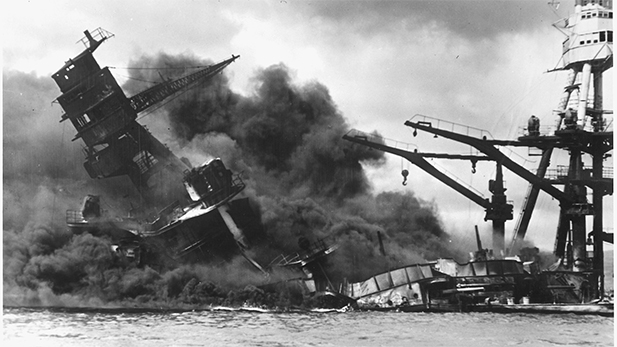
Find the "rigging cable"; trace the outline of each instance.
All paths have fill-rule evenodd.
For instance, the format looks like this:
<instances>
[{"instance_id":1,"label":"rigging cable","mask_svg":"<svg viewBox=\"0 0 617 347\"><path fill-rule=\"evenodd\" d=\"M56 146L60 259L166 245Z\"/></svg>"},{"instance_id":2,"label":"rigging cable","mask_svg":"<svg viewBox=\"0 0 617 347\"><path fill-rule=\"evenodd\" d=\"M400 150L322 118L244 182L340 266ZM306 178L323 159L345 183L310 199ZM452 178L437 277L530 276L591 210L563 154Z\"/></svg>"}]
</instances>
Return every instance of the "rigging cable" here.
<instances>
[{"instance_id":1,"label":"rigging cable","mask_svg":"<svg viewBox=\"0 0 617 347\"><path fill-rule=\"evenodd\" d=\"M200 65L198 66L194 66L172 67L120 67L108 66L109 69L115 69L134 70L166 70L193 69L199 69L211 67L213 65Z\"/></svg>"},{"instance_id":2,"label":"rigging cable","mask_svg":"<svg viewBox=\"0 0 617 347\"><path fill-rule=\"evenodd\" d=\"M121 77L128 79L129 80L133 80L146 83L153 85L156 85L160 83L160 82L151 81L137 78L126 75L118 74L115 75Z\"/></svg>"}]
</instances>

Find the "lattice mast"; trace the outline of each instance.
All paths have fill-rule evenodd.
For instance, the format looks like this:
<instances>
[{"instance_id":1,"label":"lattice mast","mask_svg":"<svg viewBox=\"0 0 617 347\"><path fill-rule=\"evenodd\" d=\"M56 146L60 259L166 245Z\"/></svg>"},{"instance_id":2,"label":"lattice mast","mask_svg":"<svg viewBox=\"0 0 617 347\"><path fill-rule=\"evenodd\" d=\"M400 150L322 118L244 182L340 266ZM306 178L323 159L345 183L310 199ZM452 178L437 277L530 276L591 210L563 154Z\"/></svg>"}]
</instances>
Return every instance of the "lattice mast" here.
<instances>
[{"instance_id":1,"label":"lattice mast","mask_svg":"<svg viewBox=\"0 0 617 347\"><path fill-rule=\"evenodd\" d=\"M56 99L67 113L61 117L61 121L69 120L78 132L73 140L81 138L85 144L86 159L84 166L91 178L107 178L116 176L127 175L138 190L146 205L159 209L176 200L186 201L186 193L182 182L184 173L189 167L136 121L138 113L150 108L170 96L199 82L214 76L239 57L234 56L217 64L203 68L194 73L172 81L165 81L128 99L108 68L101 68L93 56L94 51L113 34L99 28L91 32L85 31L85 37L81 40L86 47L84 51L67 62L62 68L52 75L63 94Z\"/></svg>"},{"instance_id":2,"label":"lattice mast","mask_svg":"<svg viewBox=\"0 0 617 347\"><path fill-rule=\"evenodd\" d=\"M602 284L600 290L603 291L603 243L605 239L603 229L603 196L612 193L612 178L603 177L603 162L608 151L612 150L612 122L607 122L605 115L613 113L603 108L603 73L613 66L613 34L612 25L613 19L612 0L576 0L574 12L567 18L557 22L553 25L566 35L563 45L561 70L569 70L570 74L559 109L556 134L567 144L566 149L570 150L570 163L564 190L575 202L569 210L562 210L555 245L555 254L570 260L573 271L593 271ZM586 235L585 216L593 214L593 231ZM592 166L590 170L583 166L583 156L586 152L592 157ZM586 199L588 186L594 191L591 205ZM593 244L593 253L588 253L586 248Z\"/></svg>"}]
</instances>

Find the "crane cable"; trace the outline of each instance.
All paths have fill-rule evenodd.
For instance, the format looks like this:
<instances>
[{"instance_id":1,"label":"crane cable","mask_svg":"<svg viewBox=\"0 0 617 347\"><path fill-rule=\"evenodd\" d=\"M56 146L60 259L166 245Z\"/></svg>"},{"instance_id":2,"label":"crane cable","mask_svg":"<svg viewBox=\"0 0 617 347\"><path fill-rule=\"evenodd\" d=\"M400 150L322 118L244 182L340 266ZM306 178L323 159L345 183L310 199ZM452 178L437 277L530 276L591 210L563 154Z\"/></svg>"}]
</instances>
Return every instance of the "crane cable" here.
<instances>
[{"instance_id":1,"label":"crane cable","mask_svg":"<svg viewBox=\"0 0 617 347\"><path fill-rule=\"evenodd\" d=\"M194 66L172 67L120 67L108 66L109 69L115 69L134 70L165 70L192 69L199 69L211 67L213 65L199 65L198 66Z\"/></svg>"}]
</instances>

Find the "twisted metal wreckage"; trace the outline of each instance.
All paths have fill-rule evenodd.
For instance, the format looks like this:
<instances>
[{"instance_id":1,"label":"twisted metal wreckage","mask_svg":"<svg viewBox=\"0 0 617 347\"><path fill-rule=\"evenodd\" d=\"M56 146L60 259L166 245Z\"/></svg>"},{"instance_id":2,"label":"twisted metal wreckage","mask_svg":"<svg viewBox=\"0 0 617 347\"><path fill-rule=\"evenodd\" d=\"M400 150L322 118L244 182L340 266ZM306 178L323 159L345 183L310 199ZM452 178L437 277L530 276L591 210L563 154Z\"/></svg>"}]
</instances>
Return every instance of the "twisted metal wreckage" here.
<instances>
[{"instance_id":1,"label":"twisted metal wreckage","mask_svg":"<svg viewBox=\"0 0 617 347\"><path fill-rule=\"evenodd\" d=\"M271 264L302 270L304 276L289 281L307 293L331 299L323 302L339 307L346 305L373 310L427 311L562 312L613 315L613 303L605 297L603 242L613 242L613 236L603 231L603 197L613 193L612 169L602 165L613 148L612 122L606 117L613 112L603 109L602 74L612 66L612 5L610 1L576 0L575 13L553 25L567 36L563 44L562 66L556 70L570 70L570 77L556 114L559 121L553 129L541 128L537 117L532 116L522 135L515 140L494 140L488 132L438 119L417 115L404 124L418 130L474 147L482 156L410 151L388 143L386 139L354 130L343 136L345 140L400 156L433 176L486 210L485 220L493 224L493 249L484 249L476 227L477 246L468 263L460 264L450 258L393 269L356 283L332 283L322 263L337 248L320 240L312 244L306 238L299 243L301 250L296 254L278 257ZM268 272L245 252L254 238L263 232L258 215L253 211L247 198L237 198L245 186L240 176L232 173L219 158L195 167L177 157L137 121L137 115L173 95L214 76L236 60L236 56L172 81L164 81L128 99L107 68L101 68L91 54L113 34L99 28L84 35L85 50L67 63L52 76L63 94L56 99L66 112L61 119L71 121L85 145L86 158L84 167L92 179L126 175L138 190L146 206L160 210L148 223L135 217L111 218L102 213L98 196L87 196L80 211L67 211L67 224L75 233L88 232L110 235L114 243L113 248L119 255L140 263L171 266L183 262L207 262L242 254L258 271ZM540 269L536 261L537 251L521 248L540 191L544 191L560 203L560 214L554 252L560 261L547 269ZM470 160L474 173L477 161L495 161L497 177L489 182L490 200L433 166L426 158ZM509 248L505 246L505 221L513 219L513 205L507 201L503 179L503 166L530 184ZM507 146L529 148L529 154L541 156L536 174L516 162L498 148ZM550 158L555 149L569 152L569 166L549 170ZM585 216L593 216L592 231L586 232ZM584 154L591 157L592 166L583 166ZM593 191L592 202L587 201L587 188ZM402 170L405 179L409 172Z\"/></svg>"}]
</instances>

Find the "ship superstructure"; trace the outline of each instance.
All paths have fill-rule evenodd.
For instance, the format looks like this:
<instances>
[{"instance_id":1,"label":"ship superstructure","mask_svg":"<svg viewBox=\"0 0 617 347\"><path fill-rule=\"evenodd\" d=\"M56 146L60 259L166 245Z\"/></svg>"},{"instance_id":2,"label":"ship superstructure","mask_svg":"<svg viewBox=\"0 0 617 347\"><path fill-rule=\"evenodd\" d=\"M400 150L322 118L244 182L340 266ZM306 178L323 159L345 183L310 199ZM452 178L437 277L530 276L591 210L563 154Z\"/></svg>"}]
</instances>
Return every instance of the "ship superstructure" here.
<instances>
[{"instance_id":1,"label":"ship superstructure","mask_svg":"<svg viewBox=\"0 0 617 347\"><path fill-rule=\"evenodd\" d=\"M431 117L416 115L404 124L414 129L414 136L421 131L473 147L480 155L463 155L444 153L427 153L403 149L399 142L392 144L382 137L353 130L342 138L352 142L401 156L487 210L485 220L493 220L493 250L496 258L504 258L519 251L527 230L540 191L545 192L559 204L560 212L553 253L561 260L546 270L528 269L529 274L533 275L533 283L527 296L537 303L585 303L596 302L604 297L604 242L613 242L612 234L605 232L603 222L603 198L613 193L612 168L604 167L604 162L611 154L613 147L612 111L603 109L603 74L613 66L612 41L612 1L600 0L576 0L574 11L569 17L554 24L566 35L559 70L571 71L563 98L554 114L558 123L552 128L541 127L539 118L534 115L529 119L522 135L515 140L496 140L487 131ZM423 158L436 158L471 161L473 173L479 160L496 162L496 177L488 185L493 198L489 199L435 167ZM514 230L512 242L506 247L504 222L513 219L512 204L507 202L502 174L502 167L529 182L528 193L521 207L521 213ZM528 153L540 155L539 167L533 172L516 162L510 152L503 152L508 146L534 149ZM568 154L569 164L555 169L550 168L550 161L554 151L562 151ZM586 217L593 218L591 231L586 226ZM592 191L591 202L587 197L588 189ZM409 173L403 170L405 179Z\"/></svg>"},{"instance_id":2,"label":"ship superstructure","mask_svg":"<svg viewBox=\"0 0 617 347\"><path fill-rule=\"evenodd\" d=\"M175 93L200 81L214 76L237 58L235 56L218 64L206 68L177 80L158 84L130 98L126 96L107 67L101 68L93 56L94 50L114 35L100 28L92 33L85 31L86 36L82 41L87 46L83 52L70 60L52 76L63 94L56 99L66 112L61 118L61 122L69 120L78 132L73 140L82 139L85 145L86 160L84 166L90 177L98 179L124 175L128 176L148 205L161 209L171 201L183 199L186 193L182 185L184 171L190 168L181 161L164 145L136 121L138 113L142 112Z\"/></svg>"},{"instance_id":3,"label":"ship superstructure","mask_svg":"<svg viewBox=\"0 0 617 347\"><path fill-rule=\"evenodd\" d=\"M52 75L63 94L56 99L65 111L60 121L70 120L77 132L75 139L83 140L86 157L84 166L91 178L101 179L127 175L139 194L141 211L158 210L154 218L147 218L147 214L120 218L103 215L101 207L100 197L88 195L80 211L67 211L67 224L76 232L86 231L104 233L113 236L115 249L131 258L146 261L141 255L148 253L152 259L161 257L181 261L206 261L216 257L228 258L250 246L245 232L259 232L259 217L253 212L247 199L234 199L245 187L241 178L228 170L220 159L215 159L196 167L178 158L143 126L137 122L137 115L175 94L213 77L239 57L234 55L230 58L175 80L165 81L128 98L107 67L101 68L93 56L94 51L114 34L99 28L92 32L86 31L82 41L87 48L74 58L68 60L62 68ZM169 261L157 259L160 264Z\"/></svg>"}]
</instances>

